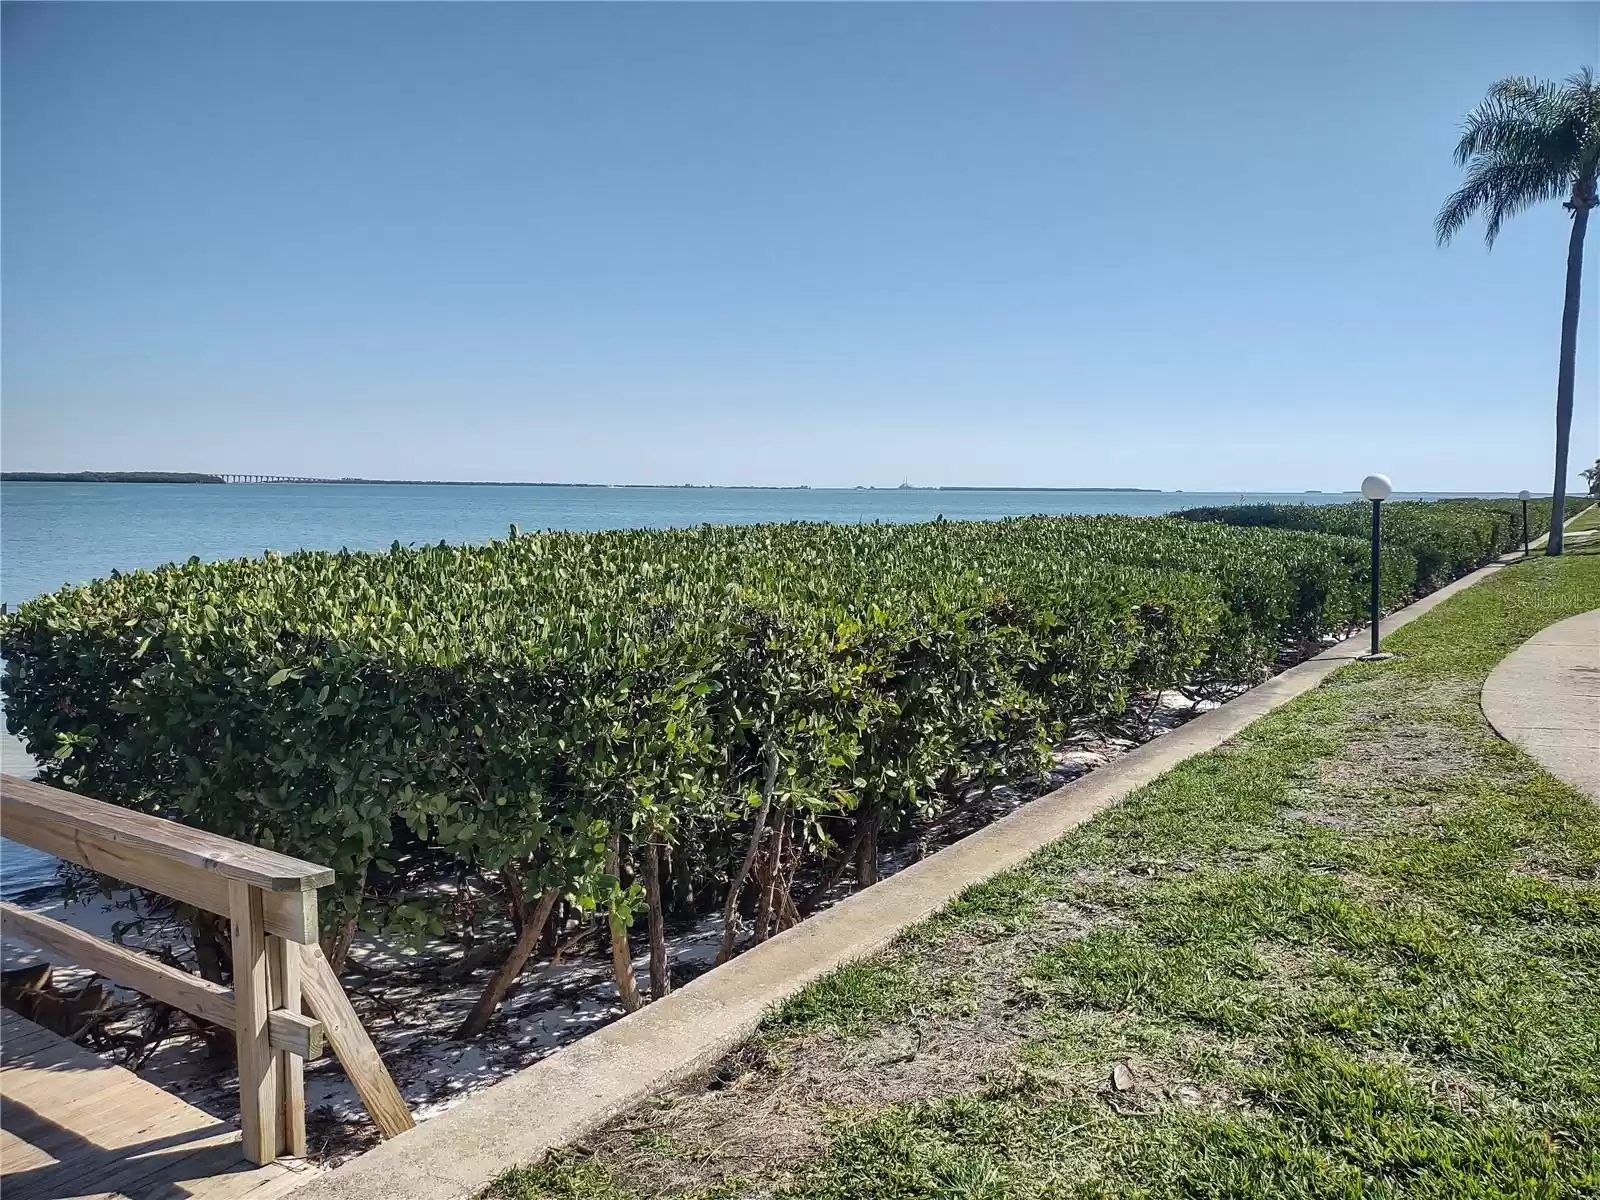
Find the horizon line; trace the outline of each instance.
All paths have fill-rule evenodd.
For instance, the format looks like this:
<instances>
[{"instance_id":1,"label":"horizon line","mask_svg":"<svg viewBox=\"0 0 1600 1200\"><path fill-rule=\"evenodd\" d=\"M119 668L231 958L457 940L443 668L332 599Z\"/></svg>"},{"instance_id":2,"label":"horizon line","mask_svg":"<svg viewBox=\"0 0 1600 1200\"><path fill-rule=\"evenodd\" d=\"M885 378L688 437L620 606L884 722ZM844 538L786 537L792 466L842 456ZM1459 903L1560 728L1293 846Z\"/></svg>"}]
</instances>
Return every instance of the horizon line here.
<instances>
[{"instance_id":1,"label":"horizon line","mask_svg":"<svg viewBox=\"0 0 1600 1200\"><path fill-rule=\"evenodd\" d=\"M1169 495L1315 495L1336 496L1359 495L1359 489L1277 488L1196 488L1174 489L1133 486L1085 486L990 484L978 485L846 484L834 485L599 482L591 481L420 479L349 477L280 477L259 482L229 483L223 476L243 473L215 472L96 470L62 471L0 470L0 482L177 484L240 487L282 486L292 483L321 486L355 485L388 486L524 487L657 490L864 491L1099 493ZM1513 493L1504 489L1416 489L1396 489L1399 495L1466 496Z\"/></svg>"}]
</instances>

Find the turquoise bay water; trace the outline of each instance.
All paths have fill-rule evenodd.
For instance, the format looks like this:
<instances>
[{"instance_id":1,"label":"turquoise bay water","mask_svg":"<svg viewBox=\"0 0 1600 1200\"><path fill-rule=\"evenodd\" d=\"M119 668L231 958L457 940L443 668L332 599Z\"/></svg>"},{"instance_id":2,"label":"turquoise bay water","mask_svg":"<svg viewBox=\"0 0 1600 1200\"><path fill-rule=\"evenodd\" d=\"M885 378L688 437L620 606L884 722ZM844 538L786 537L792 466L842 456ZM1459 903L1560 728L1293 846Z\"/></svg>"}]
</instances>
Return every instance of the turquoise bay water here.
<instances>
[{"instance_id":1,"label":"turquoise bay water","mask_svg":"<svg viewBox=\"0 0 1600 1200\"><path fill-rule=\"evenodd\" d=\"M206 560L301 548L386 548L394 542L480 542L504 536L513 522L523 529L604 529L805 520L842 522L996 518L1037 513L1154 515L1202 505L1248 502L1330 503L1350 500L1351 494L1276 494L1011 490L646 488L456 485L186 485L31 483L0 483L0 600L11 606L43 591L125 570L199 557Z\"/></svg>"},{"instance_id":2,"label":"turquoise bay water","mask_svg":"<svg viewBox=\"0 0 1600 1200\"><path fill-rule=\"evenodd\" d=\"M1350 495L991 490L779 490L731 488L634 488L466 485L189 485L0 483L0 601L12 606L40 593L105 575L199 556L207 560L297 549L383 549L394 543L481 542L504 536L513 523L526 530L658 527L781 521L900 522L934 519L990 519L1024 514L1159 514L1201 505L1252 502L1328 503L1349 500ZM0 894L8 895L49 880L53 859L0 840ZM32 766L14 737L0 738L0 761L7 772L27 772Z\"/></svg>"}]
</instances>

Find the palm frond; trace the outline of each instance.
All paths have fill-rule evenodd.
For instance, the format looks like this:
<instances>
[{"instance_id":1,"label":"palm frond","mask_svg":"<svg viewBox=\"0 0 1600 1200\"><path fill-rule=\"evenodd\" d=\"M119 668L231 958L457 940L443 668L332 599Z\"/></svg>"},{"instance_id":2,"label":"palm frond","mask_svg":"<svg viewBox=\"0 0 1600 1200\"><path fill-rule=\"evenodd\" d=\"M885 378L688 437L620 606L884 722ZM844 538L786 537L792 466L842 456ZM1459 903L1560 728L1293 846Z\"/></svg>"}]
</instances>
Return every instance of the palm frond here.
<instances>
[{"instance_id":1,"label":"palm frond","mask_svg":"<svg viewBox=\"0 0 1600 1200\"><path fill-rule=\"evenodd\" d=\"M1454 152L1454 158L1458 166L1465 166L1479 155L1530 148L1539 138L1539 128L1529 114L1518 112L1485 102L1465 119L1461 135Z\"/></svg>"},{"instance_id":2,"label":"palm frond","mask_svg":"<svg viewBox=\"0 0 1600 1200\"><path fill-rule=\"evenodd\" d=\"M1600 160L1600 90L1592 69L1585 67L1559 85L1526 77L1508 77L1491 86L1482 102L1466 117L1453 157L1467 171L1461 187L1447 199L1435 219L1435 236L1441 245L1452 240L1475 214L1483 214L1486 240L1491 248L1506 220L1540 201L1566 198L1575 186L1592 187Z\"/></svg>"},{"instance_id":3,"label":"palm frond","mask_svg":"<svg viewBox=\"0 0 1600 1200\"><path fill-rule=\"evenodd\" d=\"M1526 76L1510 76L1502 79L1491 85L1487 93L1487 98L1515 105L1529 105L1534 104L1554 90L1556 86L1548 81Z\"/></svg>"},{"instance_id":4,"label":"palm frond","mask_svg":"<svg viewBox=\"0 0 1600 1200\"><path fill-rule=\"evenodd\" d=\"M1449 196L1435 218L1434 228L1437 243L1442 246L1451 242L1473 215L1489 201L1491 194L1488 181L1478 172L1473 172L1458 190Z\"/></svg>"},{"instance_id":5,"label":"palm frond","mask_svg":"<svg viewBox=\"0 0 1600 1200\"><path fill-rule=\"evenodd\" d=\"M1491 87L1485 98L1465 119L1461 136L1454 153L1456 164L1464 167L1475 155L1503 151L1527 146L1538 139L1545 123L1541 119L1541 109L1547 105L1554 86L1520 78L1502 79Z\"/></svg>"},{"instance_id":6,"label":"palm frond","mask_svg":"<svg viewBox=\"0 0 1600 1200\"><path fill-rule=\"evenodd\" d=\"M1544 160L1505 154L1480 155L1469 171L1461 187L1446 200L1435 220L1435 237L1441 246L1452 240L1475 214L1482 211L1486 220L1485 241L1491 248L1505 220L1539 201L1561 197L1569 185L1565 175L1551 172Z\"/></svg>"},{"instance_id":7,"label":"palm frond","mask_svg":"<svg viewBox=\"0 0 1600 1200\"><path fill-rule=\"evenodd\" d=\"M1549 171L1543 162L1505 164L1494 187L1491 200L1485 208L1485 242L1491 249L1505 221L1540 202L1565 199L1570 190L1570 183L1567 177Z\"/></svg>"},{"instance_id":8,"label":"palm frond","mask_svg":"<svg viewBox=\"0 0 1600 1200\"><path fill-rule=\"evenodd\" d=\"M1578 128L1577 173L1580 178L1593 180L1600 169L1600 82L1591 68L1585 67L1565 81L1564 90L1572 96L1573 122Z\"/></svg>"}]
</instances>

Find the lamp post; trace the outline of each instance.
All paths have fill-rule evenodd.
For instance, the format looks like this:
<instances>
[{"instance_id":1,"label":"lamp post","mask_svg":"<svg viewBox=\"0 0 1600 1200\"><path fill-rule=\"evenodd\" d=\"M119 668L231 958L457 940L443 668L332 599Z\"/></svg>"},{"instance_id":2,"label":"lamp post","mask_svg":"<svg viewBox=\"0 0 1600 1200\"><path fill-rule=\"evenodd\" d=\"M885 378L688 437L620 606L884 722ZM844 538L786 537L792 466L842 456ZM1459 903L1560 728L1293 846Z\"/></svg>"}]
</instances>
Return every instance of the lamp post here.
<instances>
[{"instance_id":1,"label":"lamp post","mask_svg":"<svg viewBox=\"0 0 1600 1200\"><path fill-rule=\"evenodd\" d=\"M1371 541L1371 581L1370 604L1371 642L1368 658L1375 659L1387 657L1380 652L1380 555L1381 533L1381 505L1392 493L1392 484L1387 476L1375 474L1364 478L1361 487L1361 495L1371 502L1372 516Z\"/></svg>"},{"instance_id":2,"label":"lamp post","mask_svg":"<svg viewBox=\"0 0 1600 1200\"><path fill-rule=\"evenodd\" d=\"M1530 492L1525 489L1519 492L1522 510L1522 522L1524 549L1524 556L1526 557L1530 554L1529 545L1528 505L1530 498Z\"/></svg>"}]
</instances>

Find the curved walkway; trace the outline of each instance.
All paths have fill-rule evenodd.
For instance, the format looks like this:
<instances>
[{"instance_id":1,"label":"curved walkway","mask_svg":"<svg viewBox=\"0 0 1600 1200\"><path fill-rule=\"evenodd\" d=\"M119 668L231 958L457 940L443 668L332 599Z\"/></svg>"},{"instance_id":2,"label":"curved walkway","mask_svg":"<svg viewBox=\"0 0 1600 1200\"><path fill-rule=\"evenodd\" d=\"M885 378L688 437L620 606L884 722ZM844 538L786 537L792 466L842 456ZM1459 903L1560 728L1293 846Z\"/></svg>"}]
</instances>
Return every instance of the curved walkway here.
<instances>
[{"instance_id":1,"label":"curved walkway","mask_svg":"<svg viewBox=\"0 0 1600 1200\"><path fill-rule=\"evenodd\" d=\"M1485 681L1481 697L1482 710L1495 731L1533 756L1547 771L1600 801L1600 608L1548 626L1500 662Z\"/></svg>"}]
</instances>

